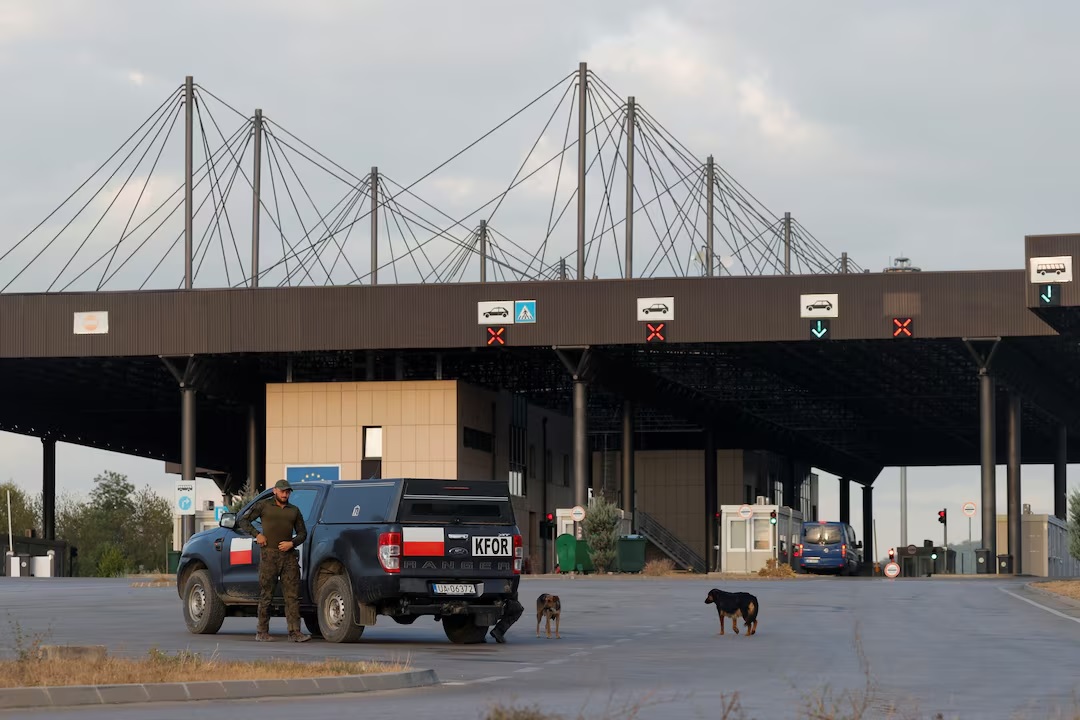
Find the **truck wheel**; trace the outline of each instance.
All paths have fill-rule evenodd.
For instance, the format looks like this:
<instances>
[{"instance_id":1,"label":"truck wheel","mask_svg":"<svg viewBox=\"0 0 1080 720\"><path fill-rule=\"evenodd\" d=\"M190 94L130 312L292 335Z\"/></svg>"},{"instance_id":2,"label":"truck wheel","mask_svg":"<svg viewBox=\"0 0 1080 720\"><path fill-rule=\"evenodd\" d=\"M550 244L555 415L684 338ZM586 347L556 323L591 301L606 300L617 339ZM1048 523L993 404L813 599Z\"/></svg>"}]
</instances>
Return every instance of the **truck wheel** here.
<instances>
[{"instance_id":1,"label":"truck wheel","mask_svg":"<svg viewBox=\"0 0 1080 720\"><path fill-rule=\"evenodd\" d=\"M358 609L349 582L344 575L334 575L319 588L317 602L317 622L325 640L336 643L357 642L364 631L364 626L356 624L358 619Z\"/></svg>"},{"instance_id":2,"label":"truck wheel","mask_svg":"<svg viewBox=\"0 0 1080 720\"><path fill-rule=\"evenodd\" d=\"M474 644L483 643L488 630L487 626L474 624L471 617L464 615L443 616L442 623L445 634L453 644Z\"/></svg>"},{"instance_id":3,"label":"truck wheel","mask_svg":"<svg viewBox=\"0 0 1080 720\"><path fill-rule=\"evenodd\" d=\"M225 615L225 605L212 586L208 570L201 569L191 573L185 584L183 595L183 613L185 622L190 632L196 634L214 634L221 628Z\"/></svg>"}]
</instances>

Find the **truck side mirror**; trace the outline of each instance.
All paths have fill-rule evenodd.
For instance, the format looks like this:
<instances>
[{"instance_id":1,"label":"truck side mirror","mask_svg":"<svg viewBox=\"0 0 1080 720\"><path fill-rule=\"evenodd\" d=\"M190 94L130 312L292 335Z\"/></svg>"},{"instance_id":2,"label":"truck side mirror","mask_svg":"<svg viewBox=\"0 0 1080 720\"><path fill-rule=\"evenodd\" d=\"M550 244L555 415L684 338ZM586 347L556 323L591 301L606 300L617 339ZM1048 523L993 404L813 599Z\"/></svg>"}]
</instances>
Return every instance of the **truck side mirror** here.
<instances>
[{"instance_id":1,"label":"truck side mirror","mask_svg":"<svg viewBox=\"0 0 1080 720\"><path fill-rule=\"evenodd\" d=\"M218 524L223 528L232 529L236 527L236 515L233 513L223 513Z\"/></svg>"}]
</instances>

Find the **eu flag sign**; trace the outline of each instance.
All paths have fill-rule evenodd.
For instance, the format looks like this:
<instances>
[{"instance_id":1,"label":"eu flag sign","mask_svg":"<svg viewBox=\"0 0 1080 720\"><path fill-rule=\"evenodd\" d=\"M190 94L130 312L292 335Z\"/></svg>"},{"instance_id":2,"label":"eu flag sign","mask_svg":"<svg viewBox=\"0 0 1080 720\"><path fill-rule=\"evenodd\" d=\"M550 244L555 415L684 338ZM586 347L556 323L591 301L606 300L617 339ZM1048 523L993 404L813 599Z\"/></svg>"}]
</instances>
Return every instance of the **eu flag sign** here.
<instances>
[{"instance_id":1,"label":"eu flag sign","mask_svg":"<svg viewBox=\"0 0 1080 720\"><path fill-rule=\"evenodd\" d=\"M336 465L329 465L327 466L291 466L286 468L286 479L290 484L316 480L340 480L340 466Z\"/></svg>"}]
</instances>

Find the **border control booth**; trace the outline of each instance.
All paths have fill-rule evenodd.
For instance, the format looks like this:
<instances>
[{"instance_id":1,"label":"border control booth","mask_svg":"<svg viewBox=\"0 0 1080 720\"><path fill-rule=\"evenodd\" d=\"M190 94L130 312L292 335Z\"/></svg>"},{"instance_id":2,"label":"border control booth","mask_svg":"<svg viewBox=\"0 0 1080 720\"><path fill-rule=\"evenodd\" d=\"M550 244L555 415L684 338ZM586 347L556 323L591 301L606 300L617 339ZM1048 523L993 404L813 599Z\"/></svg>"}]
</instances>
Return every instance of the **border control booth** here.
<instances>
[{"instance_id":1,"label":"border control booth","mask_svg":"<svg viewBox=\"0 0 1080 720\"><path fill-rule=\"evenodd\" d=\"M763 503L764 498L759 498L757 504L721 505L719 513L719 527L717 553L717 567L720 572L742 573L753 574L766 567L769 560L790 564L791 548L798 543L803 521L802 513L782 505Z\"/></svg>"}]
</instances>

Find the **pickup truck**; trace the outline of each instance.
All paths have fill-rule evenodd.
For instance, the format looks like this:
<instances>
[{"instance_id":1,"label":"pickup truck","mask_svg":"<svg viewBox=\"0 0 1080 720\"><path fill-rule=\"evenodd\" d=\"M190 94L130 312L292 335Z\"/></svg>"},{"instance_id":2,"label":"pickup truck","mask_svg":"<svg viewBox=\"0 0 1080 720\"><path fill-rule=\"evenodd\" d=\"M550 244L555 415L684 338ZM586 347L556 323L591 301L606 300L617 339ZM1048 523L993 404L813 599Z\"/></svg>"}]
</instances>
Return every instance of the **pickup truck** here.
<instances>
[{"instance_id":1,"label":"pickup truck","mask_svg":"<svg viewBox=\"0 0 1080 720\"><path fill-rule=\"evenodd\" d=\"M449 641L459 644L483 643L489 627L499 621L505 601L516 596L523 565L523 546L506 482L421 479L383 479L295 482L290 502L302 510L309 538L299 547L301 572L301 615L311 635L333 642L356 642L381 614L407 626L425 614L441 624ZM223 513L218 526L192 535L181 552L176 579L188 631L197 634L216 634L226 617L256 617L259 594L258 571L260 548L253 538L238 529L237 514ZM284 605L279 585L270 615L284 617ZM239 510L242 515L253 503L271 495L269 488Z\"/></svg>"}]
</instances>

